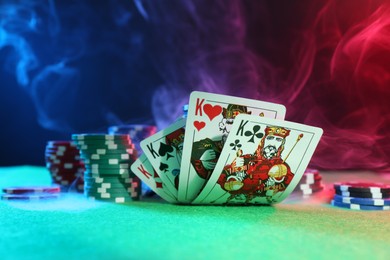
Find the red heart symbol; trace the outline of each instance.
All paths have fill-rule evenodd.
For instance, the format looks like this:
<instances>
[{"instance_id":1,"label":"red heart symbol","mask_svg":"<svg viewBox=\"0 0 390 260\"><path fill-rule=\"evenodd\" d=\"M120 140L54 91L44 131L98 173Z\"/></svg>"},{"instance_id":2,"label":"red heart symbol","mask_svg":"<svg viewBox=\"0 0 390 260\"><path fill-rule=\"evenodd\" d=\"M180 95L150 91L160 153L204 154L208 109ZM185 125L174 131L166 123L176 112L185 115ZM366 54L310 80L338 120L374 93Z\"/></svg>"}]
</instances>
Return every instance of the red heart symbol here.
<instances>
[{"instance_id":1,"label":"red heart symbol","mask_svg":"<svg viewBox=\"0 0 390 260\"><path fill-rule=\"evenodd\" d=\"M206 122L200 121L194 121L194 123L193 123L196 129L199 131L203 128L204 128L206 124L204 123Z\"/></svg>"},{"instance_id":2,"label":"red heart symbol","mask_svg":"<svg viewBox=\"0 0 390 260\"><path fill-rule=\"evenodd\" d=\"M213 106L209 104L205 104L203 108L205 113L206 113L210 120L211 121L222 112L222 107L218 105Z\"/></svg>"}]
</instances>

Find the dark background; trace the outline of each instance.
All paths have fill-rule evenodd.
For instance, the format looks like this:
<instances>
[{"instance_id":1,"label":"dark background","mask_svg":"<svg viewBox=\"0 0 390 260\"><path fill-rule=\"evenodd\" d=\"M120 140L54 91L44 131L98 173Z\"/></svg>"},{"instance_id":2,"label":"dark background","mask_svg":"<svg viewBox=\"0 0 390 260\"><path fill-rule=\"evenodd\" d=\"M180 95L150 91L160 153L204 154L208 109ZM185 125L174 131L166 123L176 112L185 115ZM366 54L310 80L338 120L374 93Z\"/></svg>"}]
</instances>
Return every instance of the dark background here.
<instances>
[{"instance_id":1,"label":"dark background","mask_svg":"<svg viewBox=\"0 0 390 260\"><path fill-rule=\"evenodd\" d=\"M324 135L310 165L323 169L362 169L389 171L390 163L390 70L390 4L381 0L311 1L307 0L296 2L286 0L268 1L247 0L243 1L170 1L90 0L38 1L0 1L0 8L0 137L0 165L44 165L43 154L46 140L69 139L72 133L107 131L107 126L128 123L142 123L155 124L162 128L178 117L192 89L239 96L284 104L287 109L286 120L322 127Z\"/></svg>"}]
</instances>

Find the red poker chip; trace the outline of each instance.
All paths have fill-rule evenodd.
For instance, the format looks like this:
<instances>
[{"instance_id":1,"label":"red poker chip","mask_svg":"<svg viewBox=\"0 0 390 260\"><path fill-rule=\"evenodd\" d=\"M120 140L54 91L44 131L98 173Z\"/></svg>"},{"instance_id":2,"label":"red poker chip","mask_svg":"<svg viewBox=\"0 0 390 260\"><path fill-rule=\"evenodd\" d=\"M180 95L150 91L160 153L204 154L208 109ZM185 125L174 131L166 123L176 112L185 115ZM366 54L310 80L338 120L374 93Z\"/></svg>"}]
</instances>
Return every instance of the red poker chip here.
<instances>
[{"instance_id":1,"label":"red poker chip","mask_svg":"<svg viewBox=\"0 0 390 260\"><path fill-rule=\"evenodd\" d=\"M49 149L67 150L73 150L78 149L76 144L74 143L75 144L63 145L58 144L54 145L46 145L46 148Z\"/></svg>"},{"instance_id":2,"label":"red poker chip","mask_svg":"<svg viewBox=\"0 0 390 260\"><path fill-rule=\"evenodd\" d=\"M61 161L60 163L49 163L51 162L46 163L46 165L48 168L53 167L55 167L63 169L76 169L82 167L84 167L84 163L81 161L65 162Z\"/></svg>"},{"instance_id":3,"label":"red poker chip","mask_svg":"<svg viewBox=\"0 0 390 260\"><path fill-rule=\"evenodd\" d=\"M300 190L307 190L314 189L314 190L319 188L323 186L322 185L321 182L317 182L319 183L309 184L300 184L299 187Z\"/></svg>"},{"instance_id":4,"label":"red poker chip","mask_svg":"<svg viewBox=\"0 0 390 260\"><path fill-rule=\"evenodd\" d=\"M319 170L312 168L306 168L305 173L319 173Z\"/></svg>"},{"instance_id":5,"label":"red poker chip","mask_svg":"<svg viewBox=\"0 0 390 260\"><path fill-rule=\"evenodd\" d=\"M80 153L79 150L72 150L74 149L70 150L66 150L50 149L46 148L45 150L45 154L54 154L58 155L75 154Z\"/></svg>"},{"instance_id":6,"label":"red poker chip","mask_svg":"<svg viewBox=\"0 0 390 260\"><path fill-rule=\"evenodd\" d=\"M77 156L81 156L80 155L79 153L67 153L55 152L53 153L49 152L45 152L44 155L46 157L55 159L68 158L73 158Z\"/></svg>"},{"instance_id":7,"label":"red poker chip","mask_svg":"<svg viewBox=\"0 0 390 260\"><path fill-rule=\"evenodd\" d=\"M323 186L319 186L311 189L307 189L301 190L299 191L304 195L310 195L314 193L322 191L324 188Z\"/></svg>"},{"instance_id":8,"label":"red poker chip","mask_svg":"<svg viewBox=\"0 0 390 260\"><path fill-rule=\"evenodd\" d=\"M66 158L70 157L68 158L73 158L81 155L78 153L50 153L46 152L44 155L46 157L56 159Z\"/></svg>"},{"instance_id":9,"label":"red poker chip","mask_svg":"<svg viewBox=\"0 0 390 260\"><path fill-rule=\"evenodd\" d=\"M83 165L83 162L82 161L67 159L65 162L60 159L45 159L46 164L52 165L56 166L54 165L63 165L65 163L78 163L79 165Z\"/></svg>"},{"instance_id":10,"label":"red poker chip","mask_svg":"<svg viewBox=\"0 0 390 260\"><path fill-rule=\"evenodd\" d=\"M51 173L52 180L60 181L63 180L67 181L72 182L78 178L82 178L82 175L84 174L76 174L72 173L68 174L64 173Z\"/></svg>"},{"instance_id":11,"label":"red poker chip","mask_svg":"<svg viewBox=\"0 0 390 260\"><path fill-rule=\"evenodd\" d=\"M46 150L61 151L74 151L79 149L75 146L65 146L59 145L57 146L46 146L45 148Z\"/></svg>"},{"instance_id":12,"label":"red poker chip","mask_svg":"<svg viewBox=\"0 0 390 260\"><path fill-rule=\"evenodd\" d=\"M44 193L42 194L2 194L1 198L4 200L35 200L48 199L52 199L59 198L59 193L48 193L44 194Z\"/></svg>"},{"instance_id":13,"label":"red poker chip","mask_svg":"<svg viewBox=\"0 0 390 260\"><path fill-rule=\"evenodd\" d=\"M322 176L320 175L303 175L301 179L302 180L310 180L308 179L315 180L321 180L322 178Z\"/></svg>"},{"instance_id":14,"label":"red poker chip","mask_svg":"<svg viewBox=\"0 0 390 260\"><path fill-rule=\"evenodd\" d=\"M348 191L349 192L358 192L379 193L390 193L390 185L386 184L379 183L365 182L343 182L339 183L334 183L334 188L341 191L342 192Z\"/></svg>"},{"instance_id":15,"label":"red poker chip","mask_svg":"<svg viewBox=\"0 0 390 260\"><path fill-rule=\"evenodd\" d=\"M9 194L17 194L36 193L56 193L60 192L60 186L56 185L51 185L53 186L24 186L6 187L2 189L3 192Z\"/></svg>"},{"instance_id":16,"label":"red poker chip","mask_svg":"<svg viewBox=\"0 0 390 260\"><path fill-rule=\"evenodd\" d=\"M51 174L52 178L58 180L65 180L72 181L83 175L81 174L77 175L73 173L65 173L61 172L57 173L55 172Z\"/></svg>"}]
</instances>

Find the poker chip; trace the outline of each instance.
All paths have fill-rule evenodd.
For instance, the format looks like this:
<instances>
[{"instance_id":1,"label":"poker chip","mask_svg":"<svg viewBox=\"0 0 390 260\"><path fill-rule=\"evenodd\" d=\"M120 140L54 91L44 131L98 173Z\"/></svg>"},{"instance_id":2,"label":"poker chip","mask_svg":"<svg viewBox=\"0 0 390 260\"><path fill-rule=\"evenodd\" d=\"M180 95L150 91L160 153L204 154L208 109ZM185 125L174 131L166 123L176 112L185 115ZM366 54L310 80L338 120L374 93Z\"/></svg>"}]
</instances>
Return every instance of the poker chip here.
<instances>
[{"instance_id":1,"label":"poker chip","mask_svg":"<svg viewBox=\"0 0 390 260\"><path fill-rule=\"evenodd\" d=\"M92 168L102 168L111 169L109 168L118 169L116 168L122 169L126 169L130 168L130 165L129 160L124 160L116 158L111 158L113 159L109 159L103 160L104 159L99 160L95 160L83 159L84 163L87 164L87 167Z\"/></svg>"},{"instance_id":2,"label":"poker chip","mask_svg":"<svg viewBox=\"0 0 390 260\"><path fill-rule=\"evenodd\" d=\"M186 118L188 114L188 110L189 106L190 105L187 104L183 105L182 109L183 111L183 116L181 117Z\"/></svg>"},{"instance_id":3,"label":"poker chip","mask_svg":"<svg viewBox=\"0 0 390 260\"><path fill-rule=\"evenodd\" d=\"M334 188L344 192L344 191L355 192L361 192L380 193L390 193L390 185L382 184L378 183L364 182L344 182L342 183L334 183Z\"/></svg>"},{"instance_id":4,"label":"poker chip","mask_svg":"<svg viewBox=\"0 0 390 260\"><path fill-rule=\"evenodd\" d=\"M80 151L80 157L85 165L84 178L84 195L89 198L99 199L113 199L110 201L115 202L115 198L126 198L126 200L138 200L140 195L139 184L140 180L130 170L131 164L135 161L137 154L134 144L128 134L80 134L82 135L73 134L72 137ZM105 190L103 198L101 194L103 190ZM109 193L107 189L113 189Z\"/></svg>"},{"instance_id":5,"label":"poker chip","mask_svg":"<svg viewBox=\"0 0 390 260\"><path fill-rule=\"evenodd\" d=\"M331 202L331 205L338 207L350 209L357 210L390 210L390 206L376 206L366 205L356 204L350 203L352 204L340 202L333 200Z\"/></svg>"},{"instance_id":6,"label":"poker chip","mask_svg":"<svg viewBox=\"0 0 390 260\"><path fill-rule=\"evenodd\" d=\"M313 178L302 178L300 182L302 184L309 184L307 185L321 183L322 181L322 177L320 176Z\"/></svg>"},{"instance_id":7,"label":"poker chip","mask_svg":"<svg viewBox=\"0 0 390 260\"><path fill-rule=\"evenodd\" d=\"M323 190L324 188L323 186L319 186L317 187L310 188L304 189L301 190L301 191L303 195L312 195L312 194Z\"/></svg>"},{"instance_id":8,"label":"poker chip","mask_svg":"<svg viewBox=\"0 0 390 260\"><path fill-rule=\"evenodd\" d=\"M47 142L47 146L57 147L57 146L74 147L75 147L75 144L71 142L70 142L67 140L62 141L58 140L54 141L49 141Z\"/></svg>"},{"instance_id":9,"label":"poker chip","mask_svg":"<svg viewBox=\"0 0 390 260\"><path fill-rule=\"evenodd\" d=\"M100 188L109 189L127 189L131 188L132 184L130 183L118 183L112 182L114 183L108 182L104 182L100 183L89 183L83 187L85 188L83 189L96 189Z\"/></svg>"},{"instance_id":10,"label":"poker chip","mask_svg":"<svg viewBox=\"0 0 390 260\"><path fill-rule=\"evenodd\" d=\"M84 181L86 182L86 185L103 183L120 184L129 184L133 183L133 178L109 178L91 177L84 177Z\"/></svg>"},{"instance_id":11,"label":"poker chip","mask_svg":"<svg viewBox=\"0 0 390 260\"><path fill-rule=\"evenodd\" d=\"M54 193L43 193L41 194L2 194L1 197L4 200L34 200L53 199L57 198L61 195Z\"/></svg>"},{"instance_id":12,"label":"poker chip","mask_svg":"<svg viewBox=\"0 0 390 260\"><path fill-rule=\"evenodd\" d=\"M153 125L135 124L131 124L127 125L110 126L107 131L111 134L128 134L133 142L138 153L140 155L142 154L142 150L140 146L140 142L150 136L154 135L157 131L157 127ZM155 193L144 183L142 183L142 194L147 195L145 194L151 195Z\"/></svg>"},{"instance_id":13,"label":"poker chip","mask_svg":"<svg viewBox=\"0 0 390 260\"><path fill-rule=\"evenodd\" d=\"M59 185L54 185L50 186L28 186L10 187L6 187L2 189L3 192L9 194L19 194L38 193L59 193L61 190Z\"/></svg>"},{"instance_id":14,"label":"poker chip","mask_svg":"<svg viewBox=\"0 0 390 260\"><path fill-rule=\"evenodd\" d=\"M320 173L318 169L311 168L307 168L304 173L306 175L311 174L315 174L319 175Z\"/></svg>"},{"instance_id":15,"label":"poker chip","mask_svg":"<svg viewBox=\"0 0 390 260\"><path fill-rule=\"evenodd\" d=\"M319 171L315 169L311 168L307 168L304 173L299 183L295 189L294 192L296 194L300 194L304 196L309 196L317 192L321 192L324 188L322 184L322 176L321 176Z\"/></svg>"},{"instance_id":16,"label":"poker chip","mask_svg":"<svg viewBox=\"0 0 390 260\"><path fill-rule=\"evenodd\" d=\"M84 172L85 175L102 175L100 176L109 175L117 175L130 174L131 171L128 169L120 169L122 168L116 169L102 169L90 168L88 167Z\"/></svg>"},{"instance_id":17,"label":"poker chip","mask_svg":"<svg viewBox=\"0 0 390 260\"><path fill-rule=\"evenodd\" d=\"M119 153L120 154L130 154L130 155L134 153L134 149L119 149L113 150L101 148L99 149L94 149L89 152L91 153L89 153L86 151L84 151L84 154L89 155L95 155L93 154L100 155L115 155Z\"/></svg>"},{"instance_id":18,"label":"poker chip","mask_svg":"<svg viewBox=\"0 0 390 260\"><path fill-rule=\"evenodd\" d=\"M53 183L61 185L62 191L68 191L71 186L72 185L77 182L79 184L75 187L77 191L81 192L84 190L76 187L82 187L82 179L80 180L81 173L84 171L84 164L81 159L79 150L78 150L75 142L71 141L65 141L61 140L59 141L48 141L46 147L44 156L46 164L46 167L49 171L51 175Z\"/></svg>"},{"instance_id":19,"label":"poker chip","mask_svg":"<svg viewBox=\"0 0 390 260\"><path fill-rule=\"evenodd\" d=\"M119 171L118 172L121 170L129 170L130 167L129 164L119 164L117 165L105 165L101 166L93 165L95 166L86 165L86 170L91 170L89 171L96 170L100 170L101 172L107 170Z\"/></svg>"},{"instance_id":20,"label":"poker chip","mask_svg":"<svg viewBox=\"0 0 390 260\"><path fill-rule=\"evenodd\" d=\"M312 183L314 184L308 183L302 183L304 184L300 184L299 187L301 190L312 189L316 189L322 187L321 183Z\"/></svg>"},{"instance_id":21,"label":"poker chip","mask_svg":"<svg viewBox=\"0 0 390 260\"><path fill-rule=\"evenodd\" d=\"M335 191L336 194L346 197L350 197L367 198L379 199L386 198L390 198L390 193L380 193L362 192L352 192L342 191L336 188Z\"/></svg>"},{"instance_id":22,"label":"poker chip","mask_svg":"<svg viewBox=\"0 0 390 260\"><path fill-rule=\"evenodd\" d=\"M126 149L126 147L122 145L114 144L104 144L100 145L90 144L88 145L84 144L80 144L80 146L78 146L78 149L87 153L89 152L90 153L95 150L99 149L114 150L116 151Z\"/></svg>"},{"instance_id":23,"label":"poker chip","mask_svg":"<svg viewBox=\"0 0 390 260\"><path fill-rule=\"evenodd\" d=\"M362 210L390 210L390 186L385 184L368 182L344 182L342 183L334 183L333 187L334 187L335 194L331 203L331 204L335 206L340 207L351 209Z\"/></svg>"},{"instance_id":24,"label":"poker chip","mask_svg":"<svg viewBox=\"0 0 390 260\"><path fill-rule=\"evenodd\" d=\"M116 154L84 154L81 158L93 161L94 160L108 160L112 159L121 160L130 160L130 154L128 153L118 153Z\"/></svg>"},{"instance_id":25,"label":"poker chip","mask_svg":"<svg viewBox=\"0 0 390 260\"><path fill-rule=\"evenodd\" d=\"M341 196L336 194L333 199L334 201L349 204L369 205L374 206L390 206L390 198L380 199L363 198L347 197Z\"/></svg>"},{"instance_id":26,"label":"poker chip","mask_svg":"<svg viewBox=\"0 0 390 260\"><path fill-rule=\"evenodd\" d=\"M94 141L105 140L103 141L110 140L127 140L129 139L129 135L127 134L102 134L98 133L94 134L92 133L88 133L86 134L72 134L72 140L79 141L84 141L82 140L89 141Z\"/></svg>"},{"instance_id":27,"label":"poker chip","mask_svg":"<svg viewBox=\"0 0 390 260\"><path fill-rule=\"evenodd\" d=\"M84 192L84 193L88 193L90 195L109 194L112 196L116 196L114 195L121 196L127 196L131 197L131 193L135 190L131 187L123 188L112 187L114 188L96 187L85 187Z\"/></svg>"},{"instance_id":28,"label":"poker chip","mask_svg":"<svg viewBox=\"0 0 390 260\"><path fill-rule=\"evenodd\" d=\"M130 175L129 170L125 169L119 169L127 172L119 172L121 171L111 172L107 172L103 171L102 173L95 173L91 171L88 170L84 171L84 176L87 177L100 177L104 178L107 177L118 176L118 175L123 178L130 178Z\"/></svg>"},{"instance_id":29,"label":"poker chip","mask_svg":"<svg viewBox=\"0 0 390 260\"><path fill-rule=\"evenodd\" d=\"M96 197L91 195L85 194L86 197L90 200L96 200L102 202L110 202L121 203L125 203L133 201L133 200L131 197L130 199L126 197L120 197L110 198L106 198Z\"/></svg>"}]
</instances>

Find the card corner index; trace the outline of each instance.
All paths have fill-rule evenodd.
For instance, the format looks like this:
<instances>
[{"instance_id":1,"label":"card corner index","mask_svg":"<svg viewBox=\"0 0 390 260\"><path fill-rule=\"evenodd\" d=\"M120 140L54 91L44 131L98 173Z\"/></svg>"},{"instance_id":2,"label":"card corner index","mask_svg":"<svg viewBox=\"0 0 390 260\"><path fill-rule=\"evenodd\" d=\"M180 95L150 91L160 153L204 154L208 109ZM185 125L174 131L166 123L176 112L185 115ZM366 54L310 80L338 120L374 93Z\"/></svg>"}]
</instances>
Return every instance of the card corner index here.
<instances>
[{"instance_id":1,"label":"card corner index","mask_svg":"<svg viewBox=\"0 0 390 260\"><path fill-rule=\"evenodd\" d=\"M207 92L196 90L195 90L191 92L190 95L190 100L195 96L197 96L203 94L207 94Z\"/></svg>"}]
</instances>

